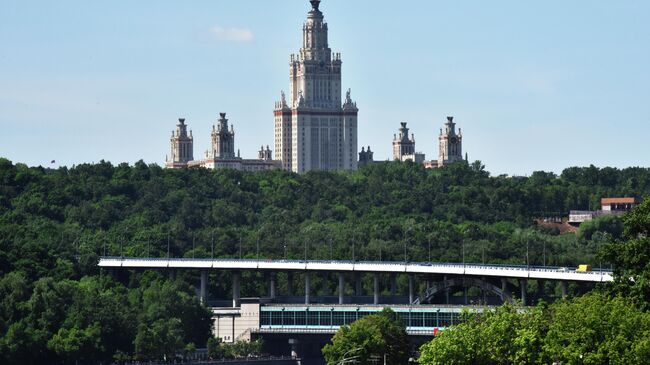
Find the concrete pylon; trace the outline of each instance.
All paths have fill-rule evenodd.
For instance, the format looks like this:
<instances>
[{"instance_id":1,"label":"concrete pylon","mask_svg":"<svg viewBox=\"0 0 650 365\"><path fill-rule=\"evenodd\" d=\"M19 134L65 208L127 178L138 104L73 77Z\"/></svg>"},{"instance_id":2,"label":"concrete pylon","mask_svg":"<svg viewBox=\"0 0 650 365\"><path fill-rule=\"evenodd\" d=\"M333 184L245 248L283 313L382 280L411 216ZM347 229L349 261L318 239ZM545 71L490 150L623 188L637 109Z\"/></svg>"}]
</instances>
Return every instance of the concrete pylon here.
<instances>
[{"instance_id":1,"label":"concrete pylon","mask_svg":"<svg viewBox=\"0 0 650 365\"><path fill-rule=\"evenodd\" d=\"M448 305L450 301L450 289L447 287L446 286L444 290L445 300L445 304L447 304ZM448 278L448 276L446 275L443 276L443 281L446 282L447 282Z\"/></svg>"},{"instance_id":2,"label":"concrete pylon","mask_svg":"<svg viewBox=\"0 0 650 365\"><path fill-rule=\"evenodd\" d=\"M362 280L361 273L357 272L356 271L354 275L355 279L355 295L357 296L361 296L363 295L362 284Z\"/></svg>"},{"instance_id":3,"label":"concrete pylon","mask_svg":"<svg viewBox=\"0 0 650 365\"><path fill-rule=\"evenodd\" d=\"M414 299L414 290L413 275L408 275L408 289L409 301L409 305L413 303Z\"/></svg>"},{"instance_id":4,"label":"concrete pylon","mask_svg":"<svg viewBox=\"0 0 650 365\"><path fill-rule=\"evenodd\" d=\"M345 278L343 273L339 273L338 276L339 281L338 288L339 300L339 304L344 304L345 284Z\"/></svg>"},{"instance_id":5,"label":"concrete pylon","mask_svg":"<svg viewBox=\"0 0 650 365\"><path fill-rule=\"evenodd\" d=\"M567 292L568 292L567 288L567 284L566 281L560 281L561 294L563 299L567 297Z\"/></svg>"},{"instance_id":6,"label":"concrete pylon","mask_svg":"<svg viewBox=\"0 0 650 365\"><path fill-rule=\"evenodd\" d=\"M392 297L398 296L397 295L397 280L395 272L390 275L390 292Z\"/></svg>"},{"instance_id":7,"label":"concrete pylon","mask_svg":"<svg viewBox=\"0 0 650 365\"><path fill-rule=\"evenodd\" d=\"M272 273L269 273L269 298L271 299L275 299L276 297L276 275L274 272L270 272Z\"/></svg>"},{"instance_id":8,"label":"concrete pylon","mask_svg":"<svg viewBox=\"0 0 650 365\"><path fill-rule=\"evenodd\" d=\"M505 293L507 289L507 279L505 278L500 278L501 286L501 295L500 297L503 302L505 299Z\"/></svg>"},{"instance_id":9,"label":"concrete pylon","mask_svg":"<svg viewBox=\"0 0 650 365\"><path fill-rule=\"evenodd\" d=\"M288 296L292 296L294 295L293 280L293 272L287 272L287 294Z\"/></svg>"},{"instance_id":10,"label":"concrete pylon","mask_svg":"<svg viewBox=\"0 0 650 365\"><path fill-rule=\"evenodd\" d=\"M201 271L200 280L200 302L205 305L207 301L207 287L208 273L205 269Z\"/></svg>"},{"instance_id":11,"label":"concrete pylon","mask_svg":"<svg viewBox=\"0 0 650 365\"><path fill-rule=\"evenodd\" d=\"M525 279L520 279L520 293L522 304L523 305L525 306L527 303L527 280Z\"/></svg>"},{"instance_id":12,"label":"concrete pylon","mask_svg":"<svg viewBox=\"0 0 650 365\"><path fill-rule=\"evenodd\" d=\"M375 305L379 304L380 289L379 280L379 273L375 272L373 276L373 290L373 302Z\"/></svg>"},{"instance_id":13,"label":"concrete pylon","mask_svg":"<svg viewBox=\"0 0 650 365\"><path fill-rule=\"evenodd\" d=\"M241 272L235 270L232 274L233 283L232 288L232 293L233 307L239 307L240 305L241 292L240 294L241 287Z\"/></svg>"}]
</instances>

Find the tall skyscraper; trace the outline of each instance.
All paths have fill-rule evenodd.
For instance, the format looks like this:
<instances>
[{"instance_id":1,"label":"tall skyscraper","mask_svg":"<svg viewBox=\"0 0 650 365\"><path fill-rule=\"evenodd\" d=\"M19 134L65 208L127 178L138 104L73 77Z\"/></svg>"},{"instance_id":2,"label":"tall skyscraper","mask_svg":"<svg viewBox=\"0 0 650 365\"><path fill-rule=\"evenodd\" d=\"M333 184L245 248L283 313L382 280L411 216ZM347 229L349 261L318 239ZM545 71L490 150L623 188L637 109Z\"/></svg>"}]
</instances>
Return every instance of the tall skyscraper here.
<instances>
[{"instance_id":1,"label":"tall skyscraper","mask_svg":"<svg viewBox=\"0 0 650 365\"><path fill-rule=\"evenodd\" d=\"M303 26L303 44L298 54L290 55L290 81L288 102L283 91L280 102L276 102L274 111L275 133L275 159L280 161L284 169L300 173L312 170L355 170L357 166L357 118L358 108L351 98L350 90L346 92L346 97L342 103L341 62L340 53L332 53L328 43L328 27L319 8L320 0L310 0L312 8Z\"/></svg>"},{"instance_id":2,"label":"tall skyscraper","mask_svg":"<svg viewBox=\"0 0 650 365\"><path fill-rule=\"evenodd\" d=\"M191 129L188 135L187 130L187 126L184 118L179 118L175 133L173 130L170 140L171 150L171 156L166 159L166 167L173 168L186 167L189 162L193 160L193 138Z\"/></svg>"}]
</instances>

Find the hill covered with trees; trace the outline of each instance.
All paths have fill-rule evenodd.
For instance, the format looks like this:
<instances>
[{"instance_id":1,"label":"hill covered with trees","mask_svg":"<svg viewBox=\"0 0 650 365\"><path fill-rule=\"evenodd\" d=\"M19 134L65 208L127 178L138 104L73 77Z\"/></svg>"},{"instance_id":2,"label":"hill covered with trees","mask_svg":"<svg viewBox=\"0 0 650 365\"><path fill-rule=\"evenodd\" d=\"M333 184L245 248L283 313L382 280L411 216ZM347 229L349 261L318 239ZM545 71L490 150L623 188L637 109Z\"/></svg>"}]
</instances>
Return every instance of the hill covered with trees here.
<instances>
[{"instance_id":1,"label":"hill covered with trees","mask_svg":"<svg viewBox=\"0 0 650 365\"><path fill-rule=\"evenodd\" d=\"M199 280L189 272L172 282L158 272L134 273L115 279L95 266L100 255L152 257L232 257L305 259L335 259L461 262L464 250L466 262L526 264L527 246L529 264L571 266L583 262L596 263L595 253L603 242L601 234L567 235L533 225L533 219L595 207L603 196L650 196L650 169L568 168L559 176L539 171L528 177L491 176L479 162L455 164L446 169L426 170L412 163L379 163L351 173L313 172L301 175L280 171L249 173L230 170L167 170L140 162L132 166L103 162L53 170L0 161L0 363L48 363L77 359L93 361L116 358L156 359L172 355L165 352L192 343L197 347L204 347L209 336L209 314L195 299L193 285ZM225 297L229 288L212 280L211 295ZM247 280L242 293L264 292L254 280Z\"/></svg>"}]
</instances>

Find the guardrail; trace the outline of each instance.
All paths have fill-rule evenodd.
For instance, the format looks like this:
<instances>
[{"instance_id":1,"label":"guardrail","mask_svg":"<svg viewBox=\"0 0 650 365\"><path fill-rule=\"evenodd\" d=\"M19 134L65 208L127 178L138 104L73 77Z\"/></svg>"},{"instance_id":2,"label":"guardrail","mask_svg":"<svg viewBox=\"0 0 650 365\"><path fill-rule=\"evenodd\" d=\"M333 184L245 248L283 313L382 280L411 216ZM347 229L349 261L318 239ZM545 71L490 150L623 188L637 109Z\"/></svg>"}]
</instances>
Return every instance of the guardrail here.
<instances>
[{"instance_id":1,"label":"guardrail","mask_svg":"<svg viewBox=\"0 0 650 365\"><path fill-rule=\"evenodd\" d=\"M497 276L517 278L602 282L612 280L612 272L607 270L594 270L586 272L580 272L566 267L495 264L457 263L383 261L290 260L246 259L232 259L142 258L112 257L101 257L99 263L99 267L130 268L211 269L272 270L303 271L357 272L376 272L422 274L443 274L481 276Z\"/></svg>"}]
</instances>

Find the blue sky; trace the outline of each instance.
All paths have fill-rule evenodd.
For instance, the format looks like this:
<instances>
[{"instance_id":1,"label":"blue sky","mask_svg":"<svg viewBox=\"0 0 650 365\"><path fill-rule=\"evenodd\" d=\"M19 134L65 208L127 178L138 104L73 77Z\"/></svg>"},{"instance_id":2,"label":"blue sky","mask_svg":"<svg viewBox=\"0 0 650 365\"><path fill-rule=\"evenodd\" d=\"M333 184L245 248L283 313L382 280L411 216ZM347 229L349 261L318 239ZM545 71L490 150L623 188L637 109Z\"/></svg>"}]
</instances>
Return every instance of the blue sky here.
<instances>
[{"instance_id":1,"label":"blue sky","mask_svg":"<svg viewBox=\"0 0 650 365\"><path fill-rule=\"evenodd\" d=\"M437 159L437 135L447 115L453 115L464 134L464 148L471 160L482 160L493 174L529 174L536 169L559 172L567 166L650 166L649 140L650 132L650 2L585 0L563 1L416 1L324 0L321 6L330 28L330 47L343 55L343 88L350 88L359 108L359 146L371 145L377 159L389 159L392 137L403 120L415 134L417 150ZM209 130L220 112L227 112L236 129L236 146L244 157L255 157L260 145L273 144L273 103L288 85L288 59L301 45L301 28L310 4L305 0L79 1L2 0L0 11L0 156L31 165L48 165L54 158L55 166L97 161L163 163L169 148L169 137L178 117L186 117L195 138L195 158L210 146Z\"/></svg>"}]
</instances>

